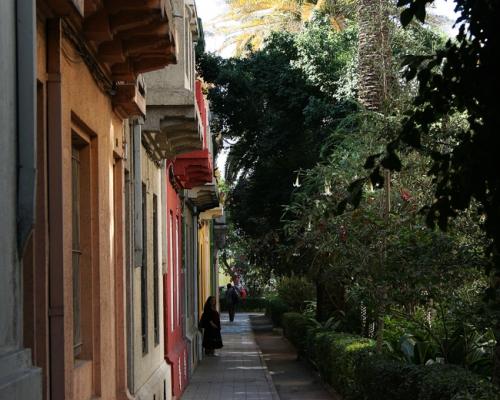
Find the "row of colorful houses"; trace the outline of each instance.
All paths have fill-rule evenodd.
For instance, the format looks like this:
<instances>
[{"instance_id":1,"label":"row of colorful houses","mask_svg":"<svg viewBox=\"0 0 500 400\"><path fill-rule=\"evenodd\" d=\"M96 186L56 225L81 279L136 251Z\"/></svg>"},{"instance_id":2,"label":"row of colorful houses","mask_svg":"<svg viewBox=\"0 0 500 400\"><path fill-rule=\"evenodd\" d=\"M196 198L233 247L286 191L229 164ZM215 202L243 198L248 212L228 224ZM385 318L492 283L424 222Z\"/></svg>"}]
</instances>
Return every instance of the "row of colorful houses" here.
<instances>
[{"instance_id":1,"label":"row of colorful houses","mask_svg":"<svg viewBox=\"0 0 500 400\"><path fill-rule=\"evenodd\" d=\"M3 132L0 136L0 237L0 399L179 399L203 354L198 322L206 297L217 294L217 252L224 242L225 223L214 163L213 141L209 126L210 110L195 69L195 45L204 39L194 0L1 0L0 7L0 113Z\"/></svg>"}]
</instances>

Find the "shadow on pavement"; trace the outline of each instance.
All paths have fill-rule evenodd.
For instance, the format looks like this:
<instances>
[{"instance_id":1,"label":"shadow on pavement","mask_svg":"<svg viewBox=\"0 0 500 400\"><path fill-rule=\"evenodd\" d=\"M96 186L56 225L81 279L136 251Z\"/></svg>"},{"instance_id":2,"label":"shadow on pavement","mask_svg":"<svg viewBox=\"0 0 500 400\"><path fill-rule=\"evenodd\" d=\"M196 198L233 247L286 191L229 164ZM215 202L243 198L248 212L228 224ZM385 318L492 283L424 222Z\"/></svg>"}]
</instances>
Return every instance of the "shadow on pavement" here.
<instances>
[{"instance_id":1,"label":"shadow on pavement","mask_svg":"<svg viewBox=\"0 0 500 400\"><path fill-rule=\"evenodd\" d=\"M341 397L325 384L321 380L318 374L312 370L311 366L304 361L297 358L297 353L292 345L276 331L273 331L273 327L271 321L266 317L262 315L250 315L250 320L257 344L260 348L275 386L277 390L281 400L341 400Z\"/></svg>"}]
</instances>

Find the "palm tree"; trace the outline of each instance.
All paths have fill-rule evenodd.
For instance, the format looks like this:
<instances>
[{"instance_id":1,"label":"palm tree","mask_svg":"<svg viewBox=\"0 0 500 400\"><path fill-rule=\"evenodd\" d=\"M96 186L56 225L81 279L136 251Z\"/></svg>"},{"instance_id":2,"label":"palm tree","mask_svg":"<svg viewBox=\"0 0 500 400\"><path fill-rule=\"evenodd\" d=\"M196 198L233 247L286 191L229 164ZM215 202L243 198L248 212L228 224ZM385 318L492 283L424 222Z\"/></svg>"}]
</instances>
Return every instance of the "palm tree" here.
<instances>
[{"instance_id":1,"label":"palm tree","mask_svg":"<svg viewBox=\"0 0 500 400\"><path fill-rule=\"evenodd\" d=\"M389 7L388 0L359 0L358 5L358 100L368 110L380 113L386 114L389 100L391 53L389 34ZM386 288L382 287L379 294L380 300L377 311L377 352L381 352L383 341ZM388 223L391 204L390 192L391 184L391 175L389 170L384 170L384 193L381 210L384 220ZM385 239L383 239L380 258L380 268L384 268L385 254Z\"/></svg>"},{"instance_id":2,"label":"palm tree","mask_svg":"<svg viewBox=\"0 0 500 400\"><path fill-rule=\"evenodd\" d=\"M388 13L388 6L386 0L358 0L358 20L359 32L358 53L359 57L358 66L359 77L358 96L359 102L369 110L379 112L383 112L383 105L388 101L389 75L391 59L389 42Z\"/></svg>"},{"instance_id":3,"label":"palm tree","mask_svg":"<svg viewBox=\"0 0 500 400\"><path fill-rule=\"evenodd\" d=\"M357 0L225 0L228 6L228 12L213 22L221 27L217 30L227 37L223 47L235 45L237 54L241 54L247 47L260 48L265 38L270 32L283 30L295 32L301 30L305 22L311 20L315 14L322 14L330 18L331 24L336 30L340 30L344 27L345 19L354 16L354 5Z\"/></svg>"}]
</instances>

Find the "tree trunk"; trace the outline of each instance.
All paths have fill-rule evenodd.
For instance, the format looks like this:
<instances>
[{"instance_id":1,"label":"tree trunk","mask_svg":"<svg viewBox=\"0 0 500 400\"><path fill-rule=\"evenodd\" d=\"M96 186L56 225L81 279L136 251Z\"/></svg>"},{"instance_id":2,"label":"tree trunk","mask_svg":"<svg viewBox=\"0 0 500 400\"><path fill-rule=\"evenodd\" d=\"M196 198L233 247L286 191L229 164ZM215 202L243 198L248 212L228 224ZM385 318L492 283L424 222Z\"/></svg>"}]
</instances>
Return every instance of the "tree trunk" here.
<instances>
[{"instance_id":1,"label":"tree trunk","mask_svg":"<svg viewBox=\"0 0 500 400\"><path fill-rule=\"evenodd\" d=\"M358 92L358 98L360 102L367 110L382 112L384 111L384 106L388 98L391 55L389 43L388 12L388 7L387 0L358 0L359 37L358 42L358 71L359 75Z\"/></svg>"},{"instance_id":2,"label":"tree trunk","mask_svg":"<svg viewBox=\"0 0 500 400\"><path fill-rule=\"evenodd\" d=\"M389 79L391 68L391 50L389 44L389 31L388 4L387 0L358 0L359 35L358 50L358 71L359 75L358 98L361 104L368 110L383 113L387 110L389 95ZM385 296L381 296L377 311L376 337L377 345L377 352L381 352L384 338L384 332ZM390 184L391 180L390 171L384 171L384 194L381 206L381 212L387 225L389 223L390 201ZM380 272L384 268L386 249L386 242L384 237L380 260ZM386 289L382 287L381 292L385 293Z\"/></svg>"}]
</instances>

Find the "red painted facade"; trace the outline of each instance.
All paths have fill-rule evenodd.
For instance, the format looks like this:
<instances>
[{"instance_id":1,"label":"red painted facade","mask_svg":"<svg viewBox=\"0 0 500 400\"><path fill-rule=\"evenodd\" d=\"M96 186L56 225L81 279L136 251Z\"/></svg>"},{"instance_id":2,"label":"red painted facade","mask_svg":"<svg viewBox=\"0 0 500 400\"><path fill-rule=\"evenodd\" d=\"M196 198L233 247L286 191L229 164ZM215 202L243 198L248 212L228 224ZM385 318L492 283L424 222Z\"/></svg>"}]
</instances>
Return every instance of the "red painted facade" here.
<instances>
[{"instance_id":1,"label":"red painted facade","mask_svg":"<svg viewBox=\"0 0 500 400\"><path fill-rule=\"evenodd\" d=\"M207 104L203 94L201 81L197 80L195 86L195 99L201 120L203 145L202 149L177 156L174 161L168 161L166 178L167 184L167 216L167 246L168 270L164 277L164 310L165 332L165 359L172 367L172 393L178 399L186 387L188 376L188 363L187 342L183 331L184 311L185 286L182 259L183 250L182 233L182 201L179 192L184 189L191 189L213 181L213 174L212 157L208 140L208 115Z\"/></svg>"},{"instance_id":2,"label":"red painted facade","mask_svg":"<svg viewBox=\"0 0 500 400\"><path fill-rule=\"evenodd\" d=\"M182 322L184 318L183 314L184 282L182 270L182 205L178 191L180 187L173 181L173 164L171 161L167 166L167 208L166 220L167 226L167 248L168 270L164 277L164 300L165 342L165 359L172 367L172 389L173 395L179 398L187 384L187 351Z\"/></svg>"}]
</instances>

